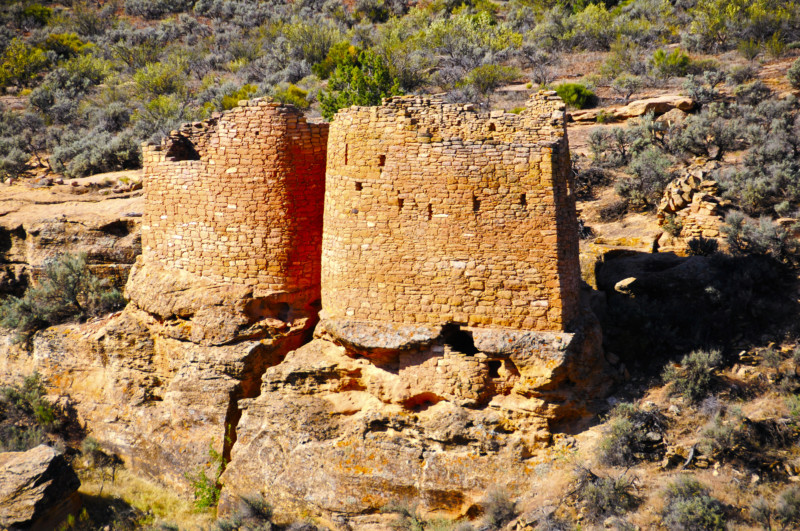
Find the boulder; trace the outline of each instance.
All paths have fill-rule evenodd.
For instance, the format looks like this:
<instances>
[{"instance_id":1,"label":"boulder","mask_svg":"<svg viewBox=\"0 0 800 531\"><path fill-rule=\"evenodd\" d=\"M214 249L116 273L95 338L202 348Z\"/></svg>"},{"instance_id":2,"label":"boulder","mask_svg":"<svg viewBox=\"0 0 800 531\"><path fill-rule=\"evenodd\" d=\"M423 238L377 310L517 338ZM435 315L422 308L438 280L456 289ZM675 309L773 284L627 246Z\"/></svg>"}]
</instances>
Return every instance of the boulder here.
<instances>
[{"instance_id":1,"label":"boulder","mask_svg":"<svg viewBox=\"0 0 800 531\"><path fill-rule=\"evenodd\" d=\"M80 509L81 501L78 491L80 481L74 471L62 456L49 446L41 445L25 452L12 452L0 453L0 528L14 530L18 529L45 530L55 529L68 515L74 514Z\"/></svg>"},{"instance_id":2,"label":"boulder","mask_svg":"<svg viewBox=\"0 0 800 531\"><path fill-rule=\"evenodd\" d=\"M572 111L569 115L572 121L596 121L601 114L607 121L620 121L641 116L650 113L659 116L674 110L681 112L683 116L694 108L694 101L688 97L673 95L665 95L660 97L636 100L625 106L595 109Z\"/></svg>"}]
</instances>

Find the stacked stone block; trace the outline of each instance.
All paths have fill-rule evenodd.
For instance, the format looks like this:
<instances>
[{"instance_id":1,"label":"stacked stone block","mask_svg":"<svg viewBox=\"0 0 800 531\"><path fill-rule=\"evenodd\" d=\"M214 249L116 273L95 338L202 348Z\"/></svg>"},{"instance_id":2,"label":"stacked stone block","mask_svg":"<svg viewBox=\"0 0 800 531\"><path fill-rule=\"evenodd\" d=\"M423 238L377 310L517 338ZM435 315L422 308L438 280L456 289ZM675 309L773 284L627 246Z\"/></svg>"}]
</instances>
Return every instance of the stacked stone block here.
<instances>
[{"instance_id":1,"label":"stacked stone block","mask_svg":"<svg viewBox=\"0 0 800 531\"><path fill-rule=\"evenodd\" d=\"M143 260L160 262L219 282L252 286L256 297L273 297L290 302L310 302L319 299L322 210L328 125L307 122L302 113L292 106L254 99L226 113L214 115L211 120L189 124L171 134L159 145L145 145L144 150L145 193L146 203L142 228Z\"/></svg>"},{"instance_id":2,"label":"stacked stone block","mask_svg":"<svg viewBox=\"0 0 800 531\"><path fill-rule=\"evenodd\" d=\"M579 277L577 227L563 102L552 92L541 92L533 96L522 113L478 113L472 105L448 104L434 97L405 96L387 99L381 107L354 107L339 111L331 125L328 147L322 262L323 307L328 318L401 323L454 323L478 327L495 327L542 331L563 331L578 313Z\"/></svg>"}]
</instances>

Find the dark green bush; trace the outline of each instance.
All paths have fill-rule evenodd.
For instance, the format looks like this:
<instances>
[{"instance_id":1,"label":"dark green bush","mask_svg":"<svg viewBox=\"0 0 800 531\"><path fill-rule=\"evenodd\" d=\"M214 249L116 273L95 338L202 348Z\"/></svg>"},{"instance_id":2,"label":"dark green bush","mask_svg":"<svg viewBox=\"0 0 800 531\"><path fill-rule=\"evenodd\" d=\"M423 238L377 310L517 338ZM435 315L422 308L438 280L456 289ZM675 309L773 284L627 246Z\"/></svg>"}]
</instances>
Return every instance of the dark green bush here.
<instances>
[{"instance_id":1,"label":"dark green bush","mask_svg":"<svg viewBox=\"0 0 800 531\"><path fill-rule=\"evenodd\" d=\"M698 237L692 238L687 242L688 246L688 254L692 256L710 256L716 253L718 250L719 245L717 240L712 238L706 238L702 237Z\"/></svg>"},{"instance_id":2,"label":"dark green bush","mask_svg":"<svg viewBox=\"0 0 800 531\"><path fill-rule=\"evenodd\" d=\"M329 121L339 109L353 105L370 106L379 105L384 97L395 95L401 93L397 79L392 78L388 69L380 57L371 52L362 52L359 56L357 63L344 64L338 65L330 78L327 91L320 94L320 99L322 114Z\"/></svg>"},{"instance_id":3,"label":"dark green bush","mask_svg":"<svg viewBox=\"0 0 800 531\"><path fill-rule=\"evenodd\" d=\"M45 432L53 432L61 426L61 419L54 407L46 398L46 390L39 374L35 373L24 379L22 385L18 386L11 385L0 389L0 452L7 451L25 451L49 441Z\"/></svg>"},{"instance_id":4,"label":"dark green bush","mask_svg":"<svg viewBox=\"0 0 800 531\"><path fill-rule=\"evenodd\" d=\"M635 480L629 477L624 473L616 478L608 476L599 476L593 473L588 468L579 467L577 472L578 482L576 489L576 494L590 521L597 522L609 517L623 515L638 505L641 500L634 494L635 486Z\"/></svg>"},{"instance_id":5,"label":"dark green bush","mask_svg":"<svg viewBox=\"0 0 800 531\"><path fill-rule=\"evenodd\" d=\"M0 325L17 330L24 338L43 327L74 319L80 320L119 308L124 304L123 296L106 281L99 279L87 268L86 255L60 254L46 262L42 276L34 286L28 288L23 297L9 297L0 306Z\"/></svg>"},{"instance_id":6,"label":"dark green bush","mask_svg":"<svg viewBox=\"0 0 800 531\"><path fill-rule=\"evenodd\" d=\"M757 76L758 70L751 63L746 65L732 67L727 78L727 83L735 86L740 85L752 80Z\"/></svg>"},{"instance_id":7,"label":"dark green bush","mask_svg":"<svg viewBox=\"0 0 800 531\"><path fill-rule=\"evenodd\" d=\"M725 517L722 505L718 500L711 496L706 488L693 477L682 476L672 483L668 484L663 493L666 503L662 512L663 524L672 531L698 530L721 531L725 529Z\"/></svg>"},{"instance_id":8,"label":"dark green bush","mask_svg":"<svg viewBox=\"0 0 800 531\"><path fill-rule=\"evenodd\" d=\"M787 78L791 85L795 88L800 88L800 59L795 60L787 71Z\"/></svg>"},{"instance_id":9,"label":"dark green bush","mask_svg":"<svg viewBox=\"0 0 800 531\"><path fill-rule=\"evenodd\" d=\"M651 147L633 157L627 169L633 176L618 182L615 188L619 195L628 200L630 204L637 208L650 208L657 205L667 185L672 180L673 175L670 169L672 162L661 150Z\"/></svg>"},{"instance_id":10,"label":"dark green bush","mask_svg":"<svg viewBox=\"0 0 800 531\"><path fill-rule=\"evenodd\" d=\"M725 224L721 227L721 231L725 236L731 251L737 254L749 254L770 256L777 260L787 263L795 263L798 258L798 243L788 230L767 217L762 217L757 221L747 217L737 211L732 211L725 217Z\"/></svg>"},{"instance_id":11,"label":"dark green bush","mask_svg":"<svg viewBox=\"0 0 800 531\"><path fill-rule=\"evenodd\" d=\"M289 84L287 88L280 88L273 92L272 96L276 101L291 104L303 110L308 109L311 105L311 101L309 101L309 92L293 84Z\"/></svg>"},{"instance_id":12,"label":"dark green bush","mask_svg":"<svg viewBox=\"0 0 800 531\"><path fill-rule=\"evenodd\" d=\"M470 86L479 94L486 99L488 105L492 94L499 88L510 83L519 78L520 73L516 68L500 65L489 64L479 66L470 71L459 86Z\"/></svg>"},{"instance_id":13,"label":"dark green bush","mask_svg":"<svg viewBox=\"0 0 800 531\"><path fill-rule=\"evenodd\" d=\"M195 2L194 0L125 0L124 8L127 14L138 16L149 19L157 19L171 13L179 13L191 9Z\"/></svg>"},{"instance_id":14,"label":"dark green bush","mask_svg":"<svg viewBox=\"0 0 800 531\"><path fill-rule=\"evenodd\" d=\"M666 427L666 421L662 415L655 411L646 411L631 403L620 403L611 412L609 416L609 430L600 443L598 450L598 457L602 463L612 466L631 466L642 460L648 460L657 459L663 452L663 446L660 438Z\"/></svg>"},{"instance_id":15,"label":"dark green bush","mask_svg":"<svg viewBox=\"0 0 800 531\"><path fill-rule=\"evenodd\" d=\"M672 385L672 390L695 402L709 395L715 383L714 371L722 364L722 357L719 351L715 350L706 351L702 350L696 350L685 356L681 360L680 366L668 365L662 375L664 382Z\"/></svg>"},{"instance_id":16,"label":"dark green bush","mask_svg":"<svg viewBox=\"0 0 800 531\"><path fill-rule=\"evenodd\" d=\"M598 127L591 130L589 135L588 142L589 147L593 155L593 164L602 167L607 167L616 168L630 163L632 138L627 129L620 127Z\"/></svg>"},{"instance_id":17,"label":"dark green bush","mask_svg":"<svg viewBox=\"0 0 800 531\"><path fill-rule=\"evenodd\" d=\"M557 95L570 107L577 109L582 109L596 105L597 101L596 95L590 90L583 85L578 83L563 83L555 88Z\"/></svg>"},{"instance_id":18,"label":"dark green bush","mask_svg":"<svg viewBox=\"0 0 800 531\"><path fill-rule=\"evenodd\" d=\"M686 75L690 65L691 61L688 55L678 48L677 48L668 53L663 49L659 49L655 51L651 60L651 67L655 76L662 78L666 78Z\"/></svg>"},{"instance_id":19,"label":"dark green bush","mask_svg":"<svg viewBox=\"0 0 800 531\"><path fill-rule=\"evenodd\" d=\"M755 106L767 99L772 95L772 92L762 81L758 80L748 84L735 87L734 91L734 95L738 103L751 106Z\"/></svg>"},{"instance_id":20,"label":"dark green bush","mask_svg":"<svg viewBox=\"0 0 800 531\"><path fill-rule=\"evenodd\" d=\"M65 135L53 150L50 160L52 168L68 177L81 177L92 174L129 169L135 169L141 167L141 147L138 140L131 131L125 131L116 135L95 129L88 131L78 131Z\"/></svg>"}]
</instances>

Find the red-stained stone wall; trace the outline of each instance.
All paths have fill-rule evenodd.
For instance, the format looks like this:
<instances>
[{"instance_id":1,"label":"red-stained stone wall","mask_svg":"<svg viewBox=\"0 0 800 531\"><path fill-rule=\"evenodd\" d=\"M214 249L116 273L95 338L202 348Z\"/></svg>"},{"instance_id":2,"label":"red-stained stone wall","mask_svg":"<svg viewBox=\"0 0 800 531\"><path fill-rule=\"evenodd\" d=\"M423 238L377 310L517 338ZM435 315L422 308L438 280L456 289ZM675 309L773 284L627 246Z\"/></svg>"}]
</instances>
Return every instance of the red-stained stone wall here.
<instances>
[{"instance_id":1,"label":"red-stained stone wall","mask_svg":"<svg viewBox=\"0 0 800 531\"><path fill-rule=\"evenodd\" d=\"M283 295L283 299L307 303L319 298L322 210L328 125L311 123L293 106L254 99L204 122L188 124L157 146L144 146L144 162L146 206L142 228L143 261L156 260L216 281L254 286L255 296Z\"/></svg>"}]
</instances>

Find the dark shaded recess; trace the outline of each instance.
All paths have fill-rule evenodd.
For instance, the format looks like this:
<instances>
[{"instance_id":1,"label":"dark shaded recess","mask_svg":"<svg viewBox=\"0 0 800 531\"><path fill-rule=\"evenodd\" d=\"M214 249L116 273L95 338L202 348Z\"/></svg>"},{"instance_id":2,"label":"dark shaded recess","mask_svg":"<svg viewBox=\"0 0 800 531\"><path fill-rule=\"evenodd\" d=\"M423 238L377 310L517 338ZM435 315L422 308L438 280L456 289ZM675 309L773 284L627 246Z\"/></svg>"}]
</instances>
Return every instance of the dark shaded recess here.
<instances>
[{"instance_id":1,"label":"dark shaded recess","mask_svg":"<svg viewBox=\"0 0 800 531\"><path fill-rule=\"evenodd\" d=\"M7 253L12 247L14 238L25 240L27 235L23 227L21 226L14 229L8 230L10 229L0 228L0 253Z\"/></svg>"},{"instance_id":2,"label":"dark shaded recess","mask_svg":"<svg viewBox=\"0 0 800 531\"><path fill-rule=\"evenodd\" d=\"M479 352L474 343L472 333L461 329L459 325L453 323L449 323L442 328L441 336L445 345L449 346L452 350L469 355L474 355Z\"/></svg>"},{"instance_id":3,"label":"dark shaded recess","mask_svg":"<svg viewBox=\"0 0 800 531\"><path fill-rule=\"evenodd\" d=\"M118 220L99 227L99 230L104 233L121 238L129 235L135 226L135 222L128 220Z\"/></svg>"},{"instance_id":4,"label":"dark shaded recess","mask_svg":"<svg viewBox=\"0 0 800 531\"><path fill-rule=\"evenodd\" d=\"M186 137L179 135L178 136L170 137L170 142L165 156L167 160L175 162L179 161L196 160L200 160L200 156L196 150L194 144Z\"/></svg>"},{"instance_id":5,"label":"dark shaded recess","mask_svg":"<svg viewBox=\"0 0 800 531\"><path fill-rule=\"evenodd\" d=\"M720 253L709 257L680 257L670 253L640 253L629 251L623 253L607 253L604 261L596 266L596 276L599 290L605 293L605 302L592 305L602 324L604 349L622 358L628 368L645 376L654 376L661 373L665 364L697 349L720 349L730 363L735 361L738 352L747 348L766 347L769 342L800 338L800 306L795 298L796 271L770 257L761 255L735 256ZM637 278L626 293L617 292L614 287L617 282L630 277Z\"/></svg>"},{"instance_id":6,"label":"dark shaded recess","mask_svg":"<svg viewBox=\"0 0 800 531\"><path fill-rule=\"evenodd\" d=\"M488 360L489 378L499 378L500 374L499 375L499 370L502 366L502 360Z\"/></svg>"}]
</instances>

